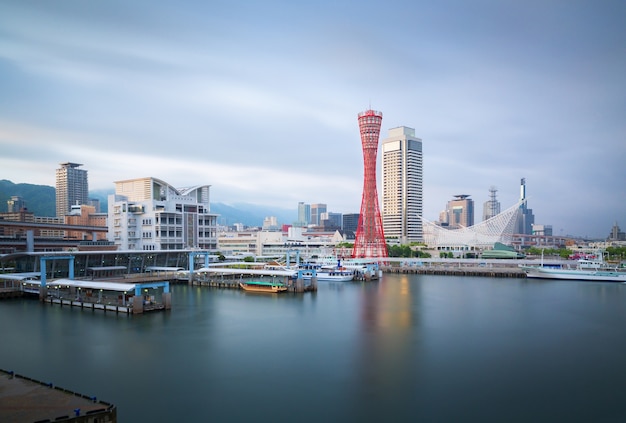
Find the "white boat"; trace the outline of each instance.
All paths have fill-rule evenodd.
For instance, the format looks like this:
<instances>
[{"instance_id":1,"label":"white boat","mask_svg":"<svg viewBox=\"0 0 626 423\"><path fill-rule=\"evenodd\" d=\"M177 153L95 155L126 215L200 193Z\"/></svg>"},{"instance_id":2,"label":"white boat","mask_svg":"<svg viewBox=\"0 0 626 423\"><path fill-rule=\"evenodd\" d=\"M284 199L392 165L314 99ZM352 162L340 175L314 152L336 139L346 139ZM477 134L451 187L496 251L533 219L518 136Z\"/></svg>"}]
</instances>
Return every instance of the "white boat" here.
<instances>
[{"instance_id":1,"label":"white boat","mask_svg":"<svg viewBox=\"0 0 626 423\"><path fill-rule=\"evenodd\" d=\"M342 268L336 267L338 268L319 267L321 268L305 269L301 269L300 272L301 275L304 280L310 280L313 276L314 272L318 281L325 281L344 282L353 280L355 275L355 271L351 269Z\"/></svg>"},{"instance_id":2,"label":"white boat","mask_svg":"<svg viewBox=\"0 0 626 423\"><path fill-rule=\"evenodd\" d=\"M525 271L527 278L587 281L612 282L621 282L626 283L626 272L621 272L614 268L607 265L602 259L602 253L600 253L593 259L584 259L578 260L574 268L567 267L543 266L543 256L541 266L519 266Z\"/></svg>"},{"instance_id":3,"label":"white boat","mask_svg":"<svg viewBox=\"0 0 626 423\"><path fill-rule=\"evenodd\" d=\"M324 269L317 271L317 281L332 281L339 282L350 281L354 279L354 271L352 270L339 268L339 269L326 270Z\"/></svg>"}]
</instances>

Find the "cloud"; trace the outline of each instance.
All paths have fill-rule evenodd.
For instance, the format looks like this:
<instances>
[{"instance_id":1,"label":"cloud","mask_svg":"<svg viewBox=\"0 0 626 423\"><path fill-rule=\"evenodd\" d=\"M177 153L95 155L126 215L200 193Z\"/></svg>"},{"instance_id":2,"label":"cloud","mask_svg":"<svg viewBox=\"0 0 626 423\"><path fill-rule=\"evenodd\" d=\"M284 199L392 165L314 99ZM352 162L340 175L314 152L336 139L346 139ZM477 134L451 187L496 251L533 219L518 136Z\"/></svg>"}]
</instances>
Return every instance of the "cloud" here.
<instances>
[{"instance_id":1,"label":"cloud","mask_svg":"<svg viewBox=\"0 0 626 423\"><path fill-rule=\"evenodd\" d=\"M478 206L488 199L489 186L496 185L503 208L515 203L519 194L519 179L526 176L530 201L538 222L561 228L566 233L605 235L615 220L624 220L623 163L626 158L625 98L626 36L621 19L625 5L610 1L597 5L575 2L496 4L490 1L436 3L392 1L384 4L364 2L359 9L346 2L298 4L277 1L233 4L118 2L103 3L67 2L37 4L6 2L0 5L0 144L3 179L53 185L54 170L61 161L84 162L93 188L110 188L115 180L154 176L176 185L212 184L212 200L226 202L250 202L294 208L298 201L328 203L330 211L356 212L360 209L363 169L357 114L370 106L384 113L381 139L390 127L414 127L424 146L424 217L433 221L454 193L471 194Z\"/></svg>"}]
</instances>

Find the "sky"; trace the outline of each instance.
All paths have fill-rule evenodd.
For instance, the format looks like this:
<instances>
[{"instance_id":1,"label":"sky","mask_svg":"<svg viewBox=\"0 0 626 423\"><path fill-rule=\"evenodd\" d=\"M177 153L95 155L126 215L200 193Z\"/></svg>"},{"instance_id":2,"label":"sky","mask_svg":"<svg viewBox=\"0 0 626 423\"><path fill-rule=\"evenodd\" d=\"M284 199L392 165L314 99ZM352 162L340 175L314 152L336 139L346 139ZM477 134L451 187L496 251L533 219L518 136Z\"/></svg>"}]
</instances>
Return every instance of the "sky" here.
<instances>
[{"instance_id":1,"label":"sky","mask_svg":"<svg viewBox=\"0 0 626 423\"><path fill-rule=\"evenodd\" d=\"M526 179L528 203L537 224L552 225L555 234L606 238L615 222L626 228L626 1L541 0L347 1L126 1L87 2L82 0L0 1L0 180L55 186L54 172L62 162L81 163L88 172L90 190L114 189L114 181L152 176L178 187L211 184L211 202L260 204L296 210L298 202L327 204L329 212L356 213L360 210L363 185L363 157L356 115L370 108L383 112L381 142L391 127L409 126L423 142L423 217L433 222L455 194L469 194L475 201L476 224L480 221L490 187L494 186L503 211L519 200L521 177Z\"/></svg>"}]
</instances>

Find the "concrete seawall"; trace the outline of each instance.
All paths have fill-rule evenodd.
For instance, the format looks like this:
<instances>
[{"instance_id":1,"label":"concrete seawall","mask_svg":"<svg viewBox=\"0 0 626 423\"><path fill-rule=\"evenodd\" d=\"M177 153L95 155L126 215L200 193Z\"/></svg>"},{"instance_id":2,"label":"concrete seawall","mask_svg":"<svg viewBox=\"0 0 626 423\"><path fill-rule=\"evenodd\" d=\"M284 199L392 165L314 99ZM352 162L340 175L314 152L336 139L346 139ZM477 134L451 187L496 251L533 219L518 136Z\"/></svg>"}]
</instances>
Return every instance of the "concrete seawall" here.
<instances>
[{"instance_id":1,"label":"concrete seawall","mask_svg":"<svg viewBox=\"0 0 626 423\"><path fill-rule=\"evenodd\" d=\"M466 267L430 266L381 266L382 273L396 273L417 274L434 275L457 276L474 276L487 277L510 278L526 278L526 274L522 269L510 267L478 267L476 266Z\"/></svg>"}]
</instances>

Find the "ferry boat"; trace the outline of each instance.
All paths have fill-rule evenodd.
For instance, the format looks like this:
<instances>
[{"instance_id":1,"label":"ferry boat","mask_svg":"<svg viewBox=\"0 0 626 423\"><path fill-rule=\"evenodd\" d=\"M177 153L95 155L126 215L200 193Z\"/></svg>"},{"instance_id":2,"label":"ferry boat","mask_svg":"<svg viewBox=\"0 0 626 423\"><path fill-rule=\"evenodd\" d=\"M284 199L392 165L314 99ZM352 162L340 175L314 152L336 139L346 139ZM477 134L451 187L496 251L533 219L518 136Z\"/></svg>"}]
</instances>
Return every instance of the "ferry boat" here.
<instances>
[{"instance_id":1,"label":"ferry boat","mask_svg":"<svg viewBox=\"0 0 626 423\"><path fill-rule=\"evenodd\" d=\"M541 266L519 266L525 271L527 278L587 281L610 282L621 282L626 283L626 272L621 272L616 269L609 266L602 260L602 253L600 253L594 258L587 258L578 260L575 268L563 267L543 266L543 256Z\"/></svg>"},{"instance_id":2,"label":"ferry boat","mask_svg":"<svg viewBox=\"0 0 626 423\"><path fill-rule=\"evenodd\" d=\"M328 281L341 282L350 281L354 279L355 274L353 270L337 268L338 269L327 269L321 268L316 271L316 277L318 281ZM312 272L305 271L302 274L303 279L307 280L312 278Z\"/></svg>"},{"instance_id":3,"label":"ferry boat","mask_svg":"<svg viewBox=\"0 0 626 423\"><path fill-rule=\"evenodd\" d=\"M325 281L344 282L353 280L355 276L355 270L344 267L337 262L337 264L329 264L323 265L316 262L311 262L302 264L297 268L301 276L304 280L310 280L314 272L318 281Z\"/></svg>"},{"instance_id":4,"label":"ferry boat","mask_svg":"<svg viewBox=\"0 0 626 423\"><path fill-rule=\"evenodd\" d=\"M282 292L287 291L287 286L279 282L259 281L245 281L239 283L240 287L244 290L250 292L274 293L278 293Z\"/></svg>"}]
</instances>

